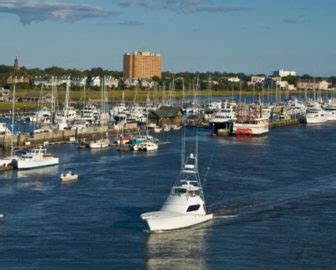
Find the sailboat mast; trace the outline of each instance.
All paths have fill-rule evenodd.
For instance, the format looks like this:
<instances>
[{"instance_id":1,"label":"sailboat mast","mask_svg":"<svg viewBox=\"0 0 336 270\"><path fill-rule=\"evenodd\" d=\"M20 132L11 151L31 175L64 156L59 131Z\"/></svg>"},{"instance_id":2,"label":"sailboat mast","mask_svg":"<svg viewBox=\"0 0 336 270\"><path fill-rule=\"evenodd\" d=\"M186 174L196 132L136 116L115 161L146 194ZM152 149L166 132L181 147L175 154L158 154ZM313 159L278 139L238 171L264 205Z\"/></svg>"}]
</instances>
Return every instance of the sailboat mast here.
<instances>
[{"instance_id":1,"label":"sailboat mast","mask_svg":"<svg viewBox=\"0 0 336 270\"><path fill-rule=\"evenodd\" d=\"M209 100L208 102L209 104L212 103L212 82L211 73L209 74L208 83L209 96Z\"/></svg>"},{"instance_id":2,"label":"sailboat mast","mask_svg":"<svg viewBox=\"0 0 336 270\"><path fill-rule=\"evenodd\" d=\"M14 122L15 114L15 97L16 93L15 95L16 89L16 82L15 80L13 88L12 105L12 126L11 143L11 157L15 156L14 155L14 128L15 120Z\"/></svg>"},{"instance_id":3,"label":"sailboat mast","mask_svg":"<svg viewBox=\"0 0 336 270\"><path fill-rule=\"evenodd\" d=\"M185 140L186 132L186 128L184 125L182 135L182 140L181 155L181 170L185 169L184 168L185 156Z\"/></svg>"},{"instance_id":4,"label":"sailboat mast","mask_svg":"<svg viewBox=\"0 0 336 270\"><path fill-rule=\"evenodd\" d=\"M183 108L184 107L184 103L185 91L184 78L182 78L182 94L181 107Z\"/></svg>"},{"instance_id":5,"label":"sailboat mast","mask_svg":"<svg viewBox=\"0 0 336 270\"><path fill-rule=\"evenodd\" d=\"M69 89L70 85L68 81L66 84L66 89L65 104L65 110L68 111L69 107L69 91L70 91Z\"/></svg>"}]
</instances>

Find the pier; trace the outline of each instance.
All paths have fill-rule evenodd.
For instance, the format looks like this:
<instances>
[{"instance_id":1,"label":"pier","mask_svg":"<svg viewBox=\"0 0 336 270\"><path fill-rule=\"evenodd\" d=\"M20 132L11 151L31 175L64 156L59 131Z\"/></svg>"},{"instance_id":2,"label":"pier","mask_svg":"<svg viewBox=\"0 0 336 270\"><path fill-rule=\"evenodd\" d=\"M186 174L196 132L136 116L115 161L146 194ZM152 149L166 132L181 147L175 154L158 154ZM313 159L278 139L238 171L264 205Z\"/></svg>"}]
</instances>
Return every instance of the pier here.
<instances>
[{"instance_id":1,"label":"pier","mask_svg":"<svg viewBox=\"0 0 336 270\"><path fill-rule=\"evenodd\" d=\"M4 152L8 152L11 147L12 136L13 136L13 143L15 150L21 150L35 147L39 145L50 145L57 144L72 143L76 142L81 139L91 139L95 137L105 136L106 132L111 136L116 136L120 133L118 130L110 128L106 126L107 127L86 127L85 131L75 130L61 130L55 129L50 131L30 134L28 133L22 133L17 135L11 135L3 137L0 141L0 146ZM134 134L138 132L138 129L131 129L126 131L125 132Z\"/></svg>"},{"instance_id":2,"label":"pier","mask_svg":"<svg viewBox=\"0 0 336 270\"><path fill-rule=\"evenodd\" d=\"M292 126L296 126L300 124L300 123L299 119L280 119L282 120L278 120L270 121L270 126L269 124L270 129L285 127Z\"/></svg>"}]
</instances>

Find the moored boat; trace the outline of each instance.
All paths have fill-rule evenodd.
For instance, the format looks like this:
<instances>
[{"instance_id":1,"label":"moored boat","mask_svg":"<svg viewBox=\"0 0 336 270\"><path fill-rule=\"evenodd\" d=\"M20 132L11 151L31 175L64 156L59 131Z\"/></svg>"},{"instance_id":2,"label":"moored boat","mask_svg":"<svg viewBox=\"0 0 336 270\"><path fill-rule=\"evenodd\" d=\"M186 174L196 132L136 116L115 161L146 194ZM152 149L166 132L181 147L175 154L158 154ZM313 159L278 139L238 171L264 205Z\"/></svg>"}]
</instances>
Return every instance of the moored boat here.
<instances>
[{"instance_id":1,"label":"moored boat","mask_svg":"<svg viewBox=\"0 0 336 270\"><path fill-rule=\"evenodd\" d=\"M59 158L54 156L49 153L48 153L46 148L41 147L39 148L30 150L17 159L17 167L19 170L24 169L30 169L43 167L56 165L59 164Z\"/></svg>"},{"instance_id":2,"label":"moored boat","mask_svg":"<svg viewBox=\"0 0 336 270\"><path fill-rule=\"evenodd\" d=\"M148 141L145 141L138 145L137 150L140 151L150 152L155 151L158 149L158 144L156 142L147 140Z\"/></svg>"}]
</instances>

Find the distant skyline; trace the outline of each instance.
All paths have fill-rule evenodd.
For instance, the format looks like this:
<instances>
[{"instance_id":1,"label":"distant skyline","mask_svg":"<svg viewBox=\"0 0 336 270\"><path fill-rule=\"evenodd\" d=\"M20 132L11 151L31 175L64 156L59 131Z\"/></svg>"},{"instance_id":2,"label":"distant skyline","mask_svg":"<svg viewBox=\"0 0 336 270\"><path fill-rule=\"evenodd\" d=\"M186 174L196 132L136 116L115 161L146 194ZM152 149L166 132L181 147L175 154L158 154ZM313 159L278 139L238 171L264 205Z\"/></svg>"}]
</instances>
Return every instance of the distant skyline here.
<instances>
[{"instance_id":1,"label":"distant skyline","mask_svg":"<svg viewBox=\"0 0 336 270\"><path fill-rule=\"evenodd\" d=\"M193 71L219 71L270 74L273 70L280 69L295 70L300 74L308 73L314 76L323 76L336 75L336 39L333 28L336 24L336 1L330 0L281 1L257 0L120 0L113 1L93 0L46 1L37 0L0 0L0 22L1 26L0 57L0 64L12 65L17 55L22 66L43 68L53 66L82 69L100 67L122 71L122 57L125 52L145 50L160 53L163 57L163 70L172 72Z\"/></svg>"}]
</instances>

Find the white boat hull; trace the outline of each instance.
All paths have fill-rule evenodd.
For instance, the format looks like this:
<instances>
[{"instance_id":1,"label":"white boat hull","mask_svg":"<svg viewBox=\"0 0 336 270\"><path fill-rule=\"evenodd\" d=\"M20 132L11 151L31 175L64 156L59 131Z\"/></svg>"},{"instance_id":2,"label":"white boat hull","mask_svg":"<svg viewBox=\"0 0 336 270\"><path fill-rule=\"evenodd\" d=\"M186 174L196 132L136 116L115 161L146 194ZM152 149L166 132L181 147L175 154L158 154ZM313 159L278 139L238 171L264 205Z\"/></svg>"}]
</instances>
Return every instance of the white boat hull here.
<instances>
[{"instance_id":1,"label":"white boat hull","mask_svg":"<svg viewBox=\"0 0 336 270\"><path fill-rule=\"evenodd\" d=\"M63 182L78 180L78 175L72 175L68 176L64 175L60 175L62 176L60 177Z\"/></svg>"},{"instance_id":2,"label":"white boat hull","mask_svg":"<svg viewBox=\"0 0 336 270\"><path fill-rule=\"evenodd\" d=\"M327 122L327 117L323 116L318 116L314 117L306 117L305 120L307 124L319 124Z\"/></svg>"},{"instance_id":3,"label":"white boat hull","mask_svg":"<svg viewBox=\"0 0 336 270\"><path fill-rule=\"evenodd\" d=\"M167 231L181 229L190 227L202 223L209 221L213 218L213 214L200 215L194 214L184 214L169 212L161 211L156 212L152 212L143 214L142 213L141 218L146 221L150 231L153 232Z\"/></svg>"},{"instance_id":4,"label":"white boat hull","mask_svg":"<svg viewBox=\"0 0 336 270\"><path fill-rule=\"evenodd\" d=\"M92 141L89 144L89 148L94 149L100 149L109 147L110 142L107 138L106 140L97 140L96 142Z\"/></svg>"},{"instance_id":5,"label":"white boat hull","mask_svg":"<svg viewBox=\"0 0 336 270\"><path fill-rule=\"evenodd\" d=\"M17 167L20 171L21 168L22 170L26 169L30 169L44 167L51 166L59 164L59 158L55 157L50 157L48 158L32 160L20 160L20 158L17 162Z\"/></svg>"},{"instance_id":6,"label":"white boat hull","mask_svg":"<svg viewBox=\"0 0 336 270\"><path fill-rule=\"evenodd\" d=\"M234 123L233 126L233 134L235 134L239 133L239 131L247 132L247 130L250 134L251 135L261 135L265 134L269 132L269 128L268 124L262 125L244 124Z\"/></svg>"}]
</instances>

